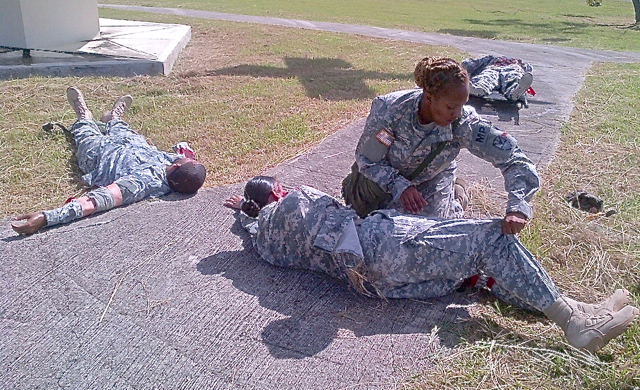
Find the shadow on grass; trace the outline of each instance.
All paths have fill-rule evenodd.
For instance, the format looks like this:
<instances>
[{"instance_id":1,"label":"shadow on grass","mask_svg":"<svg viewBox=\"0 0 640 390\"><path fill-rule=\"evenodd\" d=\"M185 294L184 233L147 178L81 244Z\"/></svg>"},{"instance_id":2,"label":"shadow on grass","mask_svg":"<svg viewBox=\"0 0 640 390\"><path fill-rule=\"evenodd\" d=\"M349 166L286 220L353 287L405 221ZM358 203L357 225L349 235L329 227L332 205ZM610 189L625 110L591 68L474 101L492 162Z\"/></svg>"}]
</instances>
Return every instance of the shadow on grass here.
<instances>
[{"instance_id":1,"label":"shadow on grass","mask_svg":"<svg viewBox=\"0 0 640 390\"><path fill-rule=\"evenodd\" d=\"M596 19L591 16L587 15L571 14L560 14L559 16L570 18L577 18L590 20L594 20Z\"/></svg>"},{"instance_id":2,"label":"shadow on grass","mask_svg":"<svg viewBox=\"0 0 640 390\"><path fill-rule=\"evenodd\" d=\"M443 29L437 30L438 33L451 34L451 35L490 39L496 39L501 32L485 28L493 26L498 27L509 27L518 28L523 30L538 31L544 35L541 39L546 42L559 42L570 41L569 38L558 37L558 35L573 34L579 34L581 30L594 26L594 23L578 22L540 23L535 23L527 22L521 19L496 19L491 21L471 19L467 19L462 22L474 26L481 26L486 29L479 30L473 29ZM574 18L580 16L570 16Z\"/></svg>"},{"instance_id":3,"label":"shadow on grass","mask_svg":"<svg viewBox=\"0 0 640 390\"><path fill-rule=\"evenodd\" d=\"M241 65L206 72L208 76L222 75L282 78L297 78L306 90L306 95L311 98L319 98L331 100L371 99L377 96L376 92L367 85L365 81L371 79L386 80L399 79L412 80L414 75L358 70L349 62L336 58L295 58L287 57L285 60L286 68L267 65Z\"/></svg>"},{"instance_id":4,"label":"shadow on grass","mask_svg":"<svg viewBox=\"0 0 640 390\"><path fill-rule=\"evenodd\" d=\"M71 182L75 187L79 191L88 187L82 179L83 172L79 168L76 158L76 154L77 148L73 136L68 132L55 127L53 130L46 130L42 128L37 137L44 140L57 140L65 137L65 139L71 152L67 161L69 168L73 173L71 176Z\"/></svg>"}]
</instances>

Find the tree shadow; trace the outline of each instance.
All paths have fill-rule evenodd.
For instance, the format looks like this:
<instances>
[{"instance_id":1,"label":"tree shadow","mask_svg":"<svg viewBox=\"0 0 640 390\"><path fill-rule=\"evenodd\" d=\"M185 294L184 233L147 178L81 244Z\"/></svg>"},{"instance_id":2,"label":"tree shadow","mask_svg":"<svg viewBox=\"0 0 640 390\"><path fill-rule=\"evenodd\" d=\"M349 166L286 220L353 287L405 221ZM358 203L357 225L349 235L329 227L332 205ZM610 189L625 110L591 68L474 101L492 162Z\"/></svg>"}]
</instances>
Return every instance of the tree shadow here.
<instances>
[{"instance_id":1,"label":"tree shadow","mask_svg":"<svg viewBox=\"0 0 640 390\"><path fill-rule=\"evenodd\" d=\"M558 23L533 23L517 18L506 18L504 19L497 19L488 21L484 20L470 19L466 19L462 22L477 26L488 27L492 26L503 27L517 27L519 28L543 31L546 36L540 39L547 42L560 42L569 41L569 38L565 38L553 37L554 34L567 33L576 34L581 32L579 30L594 26L590 23L565 21ZM493 39L498 38L499 31L484 29L485 30L457 29L438 29L437 33L449 34L459 36ZM566 16L577 17L572 15L564 15Z\"/></svg>"},{"instance_id":2,"label":"tree shadow","mask_svg":"<svg viewBox=\"0 0 640 390\"><path fill-rule=\"evenodd\" d=\"M207 75L222 75L278 78L296 78L305 87L307 97L331 100L371 99L378 95L376 91L367 85L366 80L391 80L395 79L412 80L414 75L360 70L345 60L337 58L303 58L285 57L285 68L269 65L240 65L207 72Z\"/></svg>"},{"instance_id":3,"label":"tree shadow","mask_svg":"<svg viewBox=\"0 0 640 390\"><path fill-rule=\"evenodd\" d=\"M429 343L452 348L462 342L460 335L474 333L465 329L476 326L465 306L477 300L466 292L455 293L443 298L428 300L395 299L385 300L365 297L356 293L344 283L325 275L304 270L285 269L273 266L260 259L252 246L250 237L237 220L231 227L231 232L242 238L245 250L235 251L221 251L200 260L196 267L203 275L219 275L231 280L234 287L257 298L259 305L287 317L267 323L261 333L262 341L274 357L281 359L299 359L313 356L324 350L337 338L344 338L344 330L350 331L356 338L355 342L364 342L363 336L387 334L422 334L421 339L428 339Z\"/></svg>"},{"instance_id":4,"label":"tree shadow","mask_svg":"<svg viewBox=\"0 0 640 390\"><path fill-rule=\"evenodd\" d=\"M453 29L438 29L436 33L447 34L456 36L478 38L490 39L494 39L499 36L497 31L485 30L475 30Z\"/></svg>"}]
</instances>

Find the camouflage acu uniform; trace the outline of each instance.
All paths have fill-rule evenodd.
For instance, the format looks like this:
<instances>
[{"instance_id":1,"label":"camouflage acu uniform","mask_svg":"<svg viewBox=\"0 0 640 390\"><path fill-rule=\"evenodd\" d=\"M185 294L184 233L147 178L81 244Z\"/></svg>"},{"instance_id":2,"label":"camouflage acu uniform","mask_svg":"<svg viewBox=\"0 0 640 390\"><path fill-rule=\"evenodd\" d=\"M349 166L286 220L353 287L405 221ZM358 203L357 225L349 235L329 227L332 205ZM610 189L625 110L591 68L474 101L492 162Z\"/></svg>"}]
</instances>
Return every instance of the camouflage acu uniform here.
<instances>
[{"instance_id":1,"label":"camouflage acu uniform","mask_svg":"<svg viewBox=\"0 0 640 390\"><path fill-rule=\"evenodd\" d=\"M76 156L79 168L85 173L82 178L89 186L104 187L113 183L117 184L122 193L123 205L134 203L149 197L158 197L171 192L166 177L166 166L171 164L183 156L178 154L160 152L156 147L149 145L143 137L132 131L126 123L120 120L113 120L106 124L106 134L102 133L94 121L85 119L77 121L71 129L77 148ZM60 223L66 223L82 217L82 210L78 202L71 202L63 207L53 210L45 211L48 226ZM102 191L103 196L112 196L106 191ZM86 195L91 196L92 191Z\"/></svg>"},{"instance_id":2,"label":"camouflage acu uniform","mask_svg":"<svg viewBox=\"0 0 640 390\"><path fill-rule=\"evenodd\" d=\"M446 218L458 218L462 216L462 206L455 200L453 187L457 167L455 159L463 147L474 155L491 163L502 172L508 194L507 212L520 212L530 218L532 213L531 199L539 187L539 180L534 165L518 147L515 139L481 118L471 106L464 106L462 116L454 124L444 127L431 123L426 125L419 122L419 106L423 93L420 88L392 93L375 98L362 135L356 149L356 162L362 174L375 182L386 192L392 195L392 200L384 207L402 210L400 197L406 188L412 185L416 187L428 203L422 215ZM446 146L428 166L412 182L405 177L412 173L440 142L446 142Z\"/></svg>"},{"instance_id":3,"label":"camouflage acu uniform","mask_svg":"<svg viewBox=\"0 0 640 390\"><path fill-rule=\"evenodd\" d=\"M254 246L260 256L271 264L288 268L305 269L324 273L348 282L361 293L394 298L412 298L421 299L438 297L453 293L465 279L478 274L495 279L492 291L500 298L512 304L525 308L543 311L559 297L556 287L534 257L522 245L515 236L501 234L501 220L449 220L403 215L394 210L379 210L365 219L359 219L353 210L340 204L337 200L311 187L303 187L290 193L279 202L271 203L262 210L256 220L241 214L243 225L252 235Z\"/></svg>"},{"instance_id":4,"label":"camouflage acu uniform","mask_svg":"<svg viewBox=\"0 0 640 390\"><path fill-rule=\"evenodd\" d=\"M507 96L511 88L515 88L525 72L532 72L532 66L528 63L516 58L498 57L489 55L478 59L468 58L460 64L466 69L470 76L470 83L475 87L484 91L485 94L490 94L493 90L501 94Z\"/></svg>"}]
</instances>

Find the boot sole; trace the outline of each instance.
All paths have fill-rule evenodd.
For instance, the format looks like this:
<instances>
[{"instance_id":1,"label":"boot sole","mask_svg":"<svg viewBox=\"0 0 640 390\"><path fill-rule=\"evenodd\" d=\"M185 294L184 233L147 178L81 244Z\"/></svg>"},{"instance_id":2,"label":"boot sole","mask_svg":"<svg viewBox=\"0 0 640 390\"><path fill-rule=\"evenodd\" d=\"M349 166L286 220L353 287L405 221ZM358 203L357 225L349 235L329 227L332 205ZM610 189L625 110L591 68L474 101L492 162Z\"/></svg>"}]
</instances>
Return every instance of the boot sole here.
<instances>
[{"instance_id":1,"label":"boot sole","mask_svg":"<svg viewBox=\"0 0 640 390\"><path fill-rule=\"evenodd\" d=\"M510 94L509 99L515 101L522 97L531 86L533 81L533 75L530 73L525 73L521 78L518 85Z\"/></svg>"}]
</instances>

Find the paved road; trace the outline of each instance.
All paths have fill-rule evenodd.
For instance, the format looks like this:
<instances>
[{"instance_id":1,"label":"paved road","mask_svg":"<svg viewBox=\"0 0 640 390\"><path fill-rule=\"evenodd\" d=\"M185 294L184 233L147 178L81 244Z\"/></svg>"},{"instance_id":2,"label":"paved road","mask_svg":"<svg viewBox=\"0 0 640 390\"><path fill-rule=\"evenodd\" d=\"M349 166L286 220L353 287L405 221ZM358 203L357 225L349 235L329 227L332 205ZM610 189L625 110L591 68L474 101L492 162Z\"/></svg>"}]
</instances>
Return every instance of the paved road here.
<instances>
[{"instance_id":1,"label":"paved road","mask_svg":"<svg viewBox=\"0 0 640 390\"><path fill-rule=\"evenodd\" d=\"M230 210L221 207L222 200L242 190L242 184L201 190L196 196L185 199L174 196L117 209L25 238L16 236L5 222L0 228L0 325L0 379L6 389L58 388L79 389L364 389L395 388L400 381L432 366L439 356L455 351L460 330L470 317L466 305L472 298L462 293L431 301L392 300L387 302L359 297L340 284L321 275L275 268L258 259ZM545 162L554 150L560 127L571 110L571 97L580 86L590 62L596 60L640 61L637 54L616 54L427 34L377 28L250 17L192 11L143 8L147 11L187 14L192 16L320 29L456 46L475 54L490 53L514 55L535 63L537 95L529 109L521 111L519 127L508 118L499 125L518 136L524 149L539 162ZM360 120L332 135L314 150L271 171L289 183L310 184L335 194L352 161L354 146L363 124ZM471 164L462 167L472 179L486 173Z\"/></svg>"}]
</instances>

